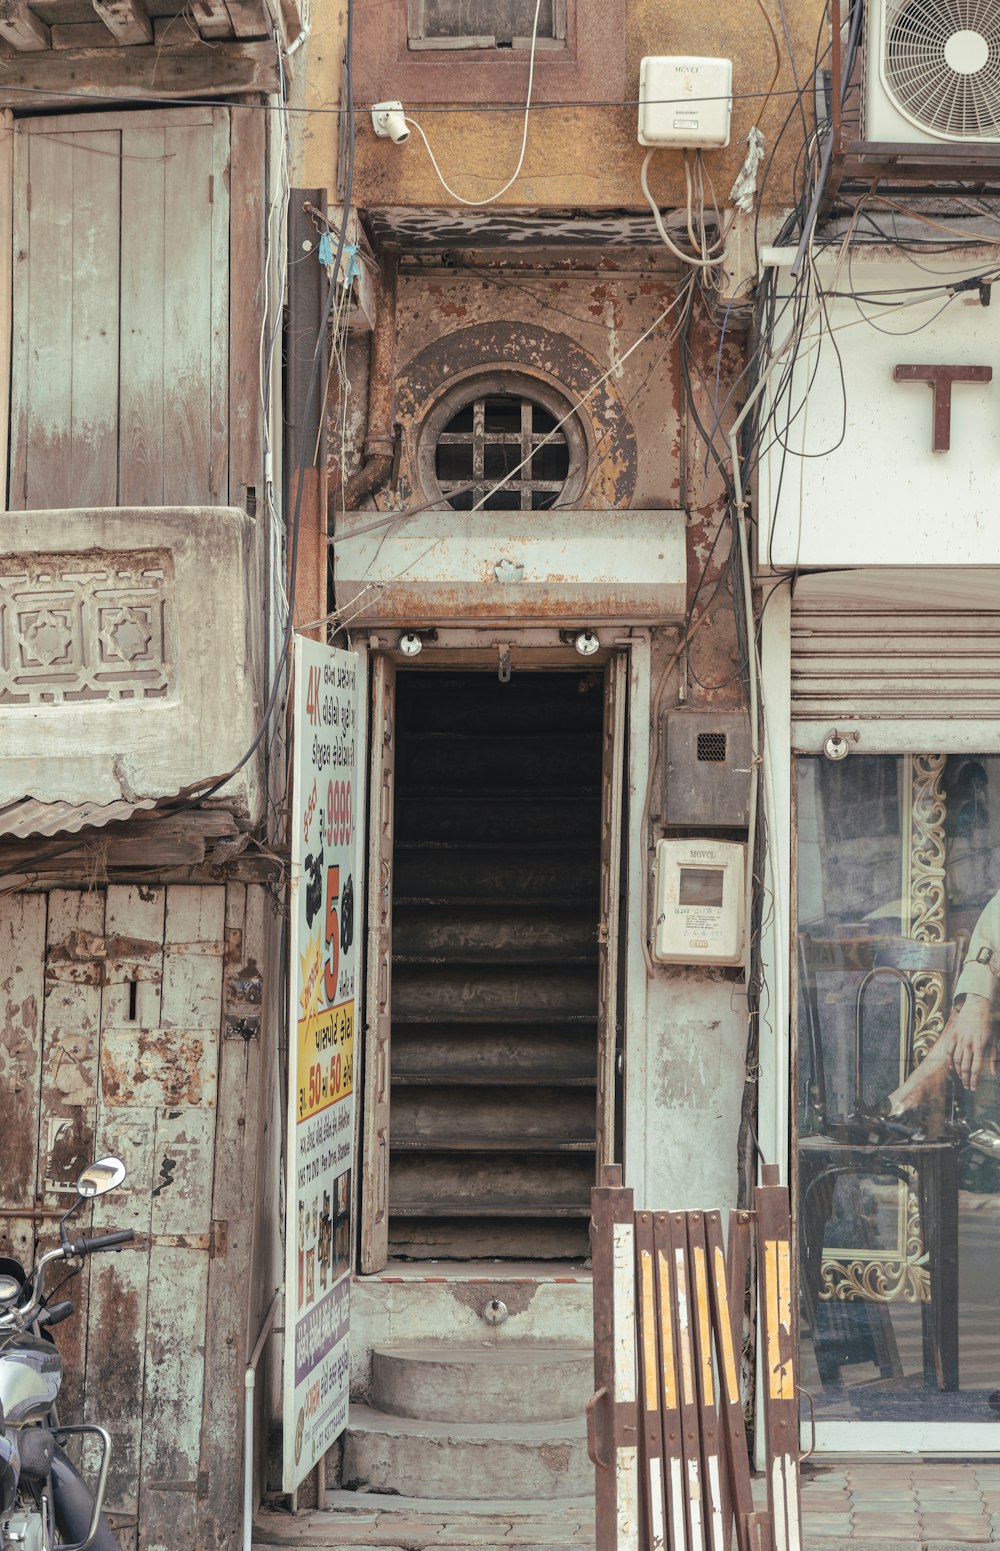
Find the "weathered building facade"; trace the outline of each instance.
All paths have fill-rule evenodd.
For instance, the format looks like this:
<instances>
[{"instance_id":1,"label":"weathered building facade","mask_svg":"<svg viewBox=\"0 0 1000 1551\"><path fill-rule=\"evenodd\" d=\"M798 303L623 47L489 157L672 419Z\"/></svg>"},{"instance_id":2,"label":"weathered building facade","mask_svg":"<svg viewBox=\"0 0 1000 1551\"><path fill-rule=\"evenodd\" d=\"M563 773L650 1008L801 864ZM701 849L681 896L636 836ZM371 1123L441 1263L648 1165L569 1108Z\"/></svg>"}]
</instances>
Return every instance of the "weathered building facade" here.
<instances>
[{"instance_id":1,"label":"weathered building facade","mask_svg":"<svg viewBox=\"0 0 1000 1551\"><path fill-rule=\"evenodd\" d=\"M590 1342L589 1192L601 1163L620 1160L639 1204L735 1205L753 1171L758 986L732 968L654 962L654 867L659 839L752 846L748 655L754 635L727 436L743 399L756 238L753 217L719 211L747 155L750 129L776 137L794 88L792 63L760 7L707 12L632 4L538 8L545 45L531 49L534 5L464 10L398 4L356 6L352 20L353 119L340 92L346 15L313 34L300 104L341 102L341 115L303 115L297 179L325 196L334 237L348 199L355 299L327 419L333 639L362 654L371 688L365 1053L359 1120L357 1275L352 1291L353 1406L341 1479L414 1495L487 1494L492 1477L454 1453L438 1474L395 1442L383 1348L422 1342L443 1362L482 1342L522 1349ZM641 57L665 52L733 58L735 102L728 150L659 152L648 173L668 242L641 188L636 104ZM539 1496L589 1490L587 1460L552 1411L550 1463L516 1489ZM763 231L792 200L792 152L784 149L760 171ZM812 56L819 9L788 8L795 57ZM402 144L374 133L371 107L398 101ZM757 946L761 899L755 894L748 933Z\"/></svg>"},{"instance_id":2,"label":"weathered building facade","mask_svg":"<svg viewBox=\"0 0 1000 1551\"><path fill-rule=\"evenodd\" d=\"M282 55L303 27L296 13L252 5L80 5L7 5L0 21L4 121L0 136L0 429L4 474L0 790L0 1085L3 1139L0 1229L4 1250L29 1265L52 1240L81 1168L97 1153L119 1153L129 1170L125 1186L93 1209L93 1224L135 1229L135 1245L97 1262L70 1287L78 1312L58 1333L67 1364L61 1418L106 1423L114 1440L106 1508L122 1547L232 1546L240 1536L244 1369L278 1282L278 975L281 929L266 841L279 833L267 810L278 799L257 737L281 629L281 533L272 492L272 447L280 429L271 347L281 324Z\"/></svg>"}]
</instances>

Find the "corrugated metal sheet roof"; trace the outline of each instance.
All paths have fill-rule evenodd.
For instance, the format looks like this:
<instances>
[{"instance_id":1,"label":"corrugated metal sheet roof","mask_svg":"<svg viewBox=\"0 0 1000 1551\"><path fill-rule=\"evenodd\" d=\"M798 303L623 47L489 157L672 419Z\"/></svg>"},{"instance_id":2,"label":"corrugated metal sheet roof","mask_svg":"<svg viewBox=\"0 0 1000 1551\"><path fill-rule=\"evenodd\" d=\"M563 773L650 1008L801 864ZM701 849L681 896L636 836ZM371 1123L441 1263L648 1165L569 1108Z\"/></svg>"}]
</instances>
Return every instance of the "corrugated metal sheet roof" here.
<instances>
[{"instance_id":1,"label":"corrugated metal sheet roof","mask_svg":"<svg viewBox=\"0 0 1000 1551\"><path fill-rule=\"evenodd\" d=\"M85 828L103 827L109 824L127 820L140 811L154 809L159 799L149 798L132 802L121 800L106 804L93 803L45 802L26 797L0 807L0 836L22 839L34 836L55 836L65 833L76 833Z\"/></svg>"}]
</instances>

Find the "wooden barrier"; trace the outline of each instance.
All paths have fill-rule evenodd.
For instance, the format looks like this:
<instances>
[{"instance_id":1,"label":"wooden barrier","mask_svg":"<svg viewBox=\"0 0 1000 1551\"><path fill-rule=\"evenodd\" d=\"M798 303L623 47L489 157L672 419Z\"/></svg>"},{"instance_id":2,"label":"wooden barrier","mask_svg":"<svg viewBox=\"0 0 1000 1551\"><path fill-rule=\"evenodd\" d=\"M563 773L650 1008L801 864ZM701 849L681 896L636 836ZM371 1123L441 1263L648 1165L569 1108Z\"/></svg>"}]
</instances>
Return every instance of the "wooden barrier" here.
<instances>
[{"instance_id":1,"label":"wooden barrier","mask_svg":"<svg viewBox=\"0 0 1000 1551\"><path fill-rule=\"evenodd\" d=\"M734 1541L739 1551L801 1551L797 1390L792 1313L790 1220L787 1190L777 1183L777 1170L765 1166L752 1212L731 1213L726 1250L720 1212L634 1212L632 1191L622 1187L620 1166L605 1168L602 1185L593 1189L592 1249L594 1276L595 1392L587 1406L589 1452L596 1469L597 1551L731 1551ZM758 1312L761 1334L768 1508L755 1511L740 1379L746 1277L751 1229L755 1228L758 1250Z\"/></svg>"}]
</instances>

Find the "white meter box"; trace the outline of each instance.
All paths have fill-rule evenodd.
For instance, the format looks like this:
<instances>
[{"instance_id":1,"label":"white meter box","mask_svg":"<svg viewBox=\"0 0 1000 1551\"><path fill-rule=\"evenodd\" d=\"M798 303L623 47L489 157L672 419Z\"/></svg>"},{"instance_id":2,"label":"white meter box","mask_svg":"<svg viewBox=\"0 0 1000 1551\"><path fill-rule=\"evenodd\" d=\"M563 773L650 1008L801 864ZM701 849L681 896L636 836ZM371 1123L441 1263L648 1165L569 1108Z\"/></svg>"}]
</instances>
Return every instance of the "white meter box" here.
<instances>
[{"instance_id":1,"label":"white meter box","mask_svg":"<svg viewBox=\"0 0 1000 1551\"><path fill-rule=\"evenodd\" d=\"M696 839L657 841L655 856L655 923L652 948L653 960L667 964L740 965L744 954L746 845L736 842Z\"/></svg>"},{"instance_id":2,"label":"white meter box","mask_svg":"<svg viewBox=\"0 0 1000 1551\"><path fill-rule=\"evenodd\" d=\"M645 56L640 63L638 140L641 145L683 148L720 148L729 145L732 101L732 63L730 59L687 56Z\"/></svg>"}]
</instances>

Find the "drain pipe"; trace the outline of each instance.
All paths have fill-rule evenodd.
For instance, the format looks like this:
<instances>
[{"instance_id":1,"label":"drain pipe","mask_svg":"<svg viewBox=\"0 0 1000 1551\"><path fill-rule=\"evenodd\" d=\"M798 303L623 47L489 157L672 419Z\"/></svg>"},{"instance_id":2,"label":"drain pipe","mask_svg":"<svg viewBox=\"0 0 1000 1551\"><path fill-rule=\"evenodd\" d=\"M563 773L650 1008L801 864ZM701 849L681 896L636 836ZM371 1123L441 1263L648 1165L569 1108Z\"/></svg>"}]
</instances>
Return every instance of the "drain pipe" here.
<instances>
[{"instance_id":1,"label":"drain pipe","mask_svg":"<svg viewBox=\"0 0 1000 1551\"><path fill-rule=\"evenodd\" d=\"M364 462L341 486L339 503L336 492L331 493L329 519L333 527L338 507L347 511L357 510L363 500L372 495L386 483L392 471L394 448L392 409L394 373L397 287L399 250L390 249L383 252L381 281L377 301L377 313L371 341L368 392L367 432L364 447Z\"/></svg>"},{"instance_id":2,"label":"drain pipe","mask_svg":"<svg viewBox=\"0 0 1000 1551\"><path fill-rule=\"evenodd\" d=\"M255 1375L266 1342L272 1330L281 1294L281 1288L276 1288L245 1372L244 1457L243 1524L243 1551L252 1551L253 1493L253 1423Z\"/></svg>"}]
</instances>

